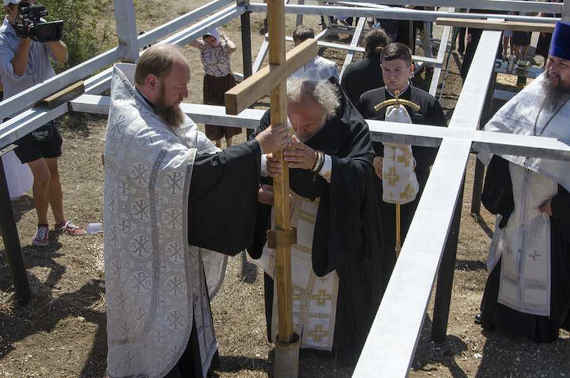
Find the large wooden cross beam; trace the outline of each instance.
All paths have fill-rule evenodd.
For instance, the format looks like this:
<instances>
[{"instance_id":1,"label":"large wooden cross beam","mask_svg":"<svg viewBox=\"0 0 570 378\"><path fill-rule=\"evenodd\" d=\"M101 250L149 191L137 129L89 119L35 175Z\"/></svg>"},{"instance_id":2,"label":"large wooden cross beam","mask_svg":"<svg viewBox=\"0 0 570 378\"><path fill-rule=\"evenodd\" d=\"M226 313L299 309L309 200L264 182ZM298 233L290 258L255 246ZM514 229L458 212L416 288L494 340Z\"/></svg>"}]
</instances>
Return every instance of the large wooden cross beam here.
<instances>
[{"instance_id":1,"label":"large wooden cross beam","mask_svg":"<svg viewBox=\"0 0 570 378\"><path fill-rule=\"evenodd\" d=\"M226 93L226 113L236 114L267 94L271 94L271 127L287 127L286 78L317 55L317 39L307 40L295 48L286 57L285 42L285 16L283 0L268 0L269 58L269 66L261 70ZM273 371L275 376L297 377L298 371L298 352L293 351L297 336L293 333L291 266L290 248L296 238L295 230L291 228L290 221L289 186L289 173L287 164L282 160L282 151L276 155L281 162L281 174L274 179L274 201L275 229L271 231L268 240L275 242L271 247L276 249L275 273L279 315L278 334Z\"/></svg>"}]
</instances>

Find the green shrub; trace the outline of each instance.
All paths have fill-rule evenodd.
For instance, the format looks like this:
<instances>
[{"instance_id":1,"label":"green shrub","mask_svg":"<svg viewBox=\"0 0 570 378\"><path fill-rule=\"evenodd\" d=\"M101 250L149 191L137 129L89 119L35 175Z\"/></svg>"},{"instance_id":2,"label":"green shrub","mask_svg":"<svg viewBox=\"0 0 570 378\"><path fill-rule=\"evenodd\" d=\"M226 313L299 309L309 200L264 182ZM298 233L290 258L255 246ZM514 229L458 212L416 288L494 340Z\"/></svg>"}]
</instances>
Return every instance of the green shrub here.
<instances>
[{"instance_id":1,"label":"green shrub","mask_svg":"<svg viewBox=\"0 0 570 378\"><path fill-rule=\"evenodd\" d=\"M64 26L63 39L67 46L69 55L68 60L65 66L60 68L65 69L76 65L89 59L99 53L97 35L96 31L99 15L97 11L93 6L93 0L39 0L41 4L45 5L48 10L48 20L56 20L61 19L65 22Z\"/></svg>"}]
</instances>

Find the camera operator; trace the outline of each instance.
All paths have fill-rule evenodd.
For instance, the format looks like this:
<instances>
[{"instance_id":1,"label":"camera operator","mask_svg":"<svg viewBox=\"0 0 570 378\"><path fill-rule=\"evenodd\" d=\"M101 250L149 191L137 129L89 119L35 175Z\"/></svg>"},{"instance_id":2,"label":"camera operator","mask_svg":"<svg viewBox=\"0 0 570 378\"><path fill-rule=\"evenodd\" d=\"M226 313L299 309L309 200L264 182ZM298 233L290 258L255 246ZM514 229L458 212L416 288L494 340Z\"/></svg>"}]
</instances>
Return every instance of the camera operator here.
<instances>
[{"instance_id":1,"label":"camera operator","mask_svg":"<svg viewBox=\"0 0 570 378\"><path fill-rule=\"evenodd\" d=\"M19 140L15 152L22 162L28 164L34 176L33 193L35 206L38 218L38 229L31 244L38 246L45 246L49 245L48 210L50 205L56 222L55 230L72 235L80 235L85 232L64 218L62 189L59 177L57 159L61 154L62 139L53 122L49 122ZM35 1L26 2L19 0L3 0L6 16L0 30L0 80L4 86L4 98L7 98L56 75L50 63L49 57L60 63L64 63L67 59L67 46L59 40L42 43L32 39L29 35L22 35L21 31L16 29L21 6Z\"/></svg>"}]
</instances>

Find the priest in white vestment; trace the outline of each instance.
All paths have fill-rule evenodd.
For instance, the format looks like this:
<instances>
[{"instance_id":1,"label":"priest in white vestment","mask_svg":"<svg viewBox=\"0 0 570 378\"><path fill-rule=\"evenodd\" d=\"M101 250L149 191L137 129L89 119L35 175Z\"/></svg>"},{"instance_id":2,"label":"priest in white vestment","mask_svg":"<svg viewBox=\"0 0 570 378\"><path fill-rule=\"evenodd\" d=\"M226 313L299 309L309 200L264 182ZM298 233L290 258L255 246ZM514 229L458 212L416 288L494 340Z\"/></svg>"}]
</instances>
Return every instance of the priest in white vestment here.
<instances>
[{"instance_id":1,"label":"priest in white vestment","mask_svg":"<svg viewBox=\"0 0 570 378\"><path fill-rule=\"evenodd\" d=\"M549 342L557 339L560 328L570 329L570 236L570 162L551 159L509 155L493 156L491 161L489 154L479 154L482 161L489 163L482 199L485 206L494 214L498 216L488 261L489 277L482 302L480 319L484 328L489 330L498 329L510 335L527 337L538 342ZM484 130L507 133L551 137L570 145L570 22L557 22L554 32L549 56L545 66L545 73L535 80L501 108L487 124Z\"/></svg>"},{"instance_id":2,"label":"priest in white vestment","mask_svg":"<svg viewBox=\"0 0 570 378\"><path fill-rule=\"evenodd\" d=\"M118 63L114 68L111 92L112 103L109 115L105 149L105 185L104 189L105 265L109 377L205 377L217 352L217 347L209 301L221 283L225 267L225 256L210 250L232 255L244 249L253 239L261 154L279 150L289 142L286 130L272 129L249 142L219 151L180 109L179 104L188 94L187 83L191 75L185 58L176 46L158 45L145 50L136 65ZM219 238L220 230L224 230L224 238Z\"/></svg>"}]
</instances>

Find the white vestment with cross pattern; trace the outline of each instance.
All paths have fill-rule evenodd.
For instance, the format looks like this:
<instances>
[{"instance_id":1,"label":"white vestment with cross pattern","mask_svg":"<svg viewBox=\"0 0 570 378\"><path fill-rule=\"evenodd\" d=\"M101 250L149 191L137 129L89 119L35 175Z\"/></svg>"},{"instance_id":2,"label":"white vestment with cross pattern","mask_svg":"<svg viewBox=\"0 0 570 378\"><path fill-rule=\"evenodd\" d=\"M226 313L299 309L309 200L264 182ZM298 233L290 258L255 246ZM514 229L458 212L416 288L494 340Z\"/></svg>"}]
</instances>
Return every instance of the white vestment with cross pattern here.
<instances>
[{"instance_id":1,"label":"white vestment with cross pattern","mask_svg":"<svg viewBox=\"0 0 570 378\"><path fill-rule=\"evenodd\" d=\"M328 351L332 350L333 345L339 282L337 272L333 271L322 277L317 277L312 268L312 257L311 252L319 199L311 201L292 193L291 208L291 225L297 228L297 243L291 246L291 265L293 292L293 322L296 333L301 336L301 347ZM270 248L266 245L259 263L267 274L275 280L275 250ZM275 284L271 325L272 340L276 340L278 327L277 290Z\"/></svg>"},{"instance_id":2,"label":"white vestment with cross pattern","mask_svg":"<svg viewBox=\"0 0 570 378\"><path fill-rule=\"evenodd\" d=\"M551 281L550 218L538 210L539 206L557 193L559 184L570 190L570 162L520 156L502 155L508 162L513 188L514 210L510 216L507 224L503 229L497 228L493 237L488 262L489 272L501 258L501 276L499 289L498 302L518 311L541 316L550 316ZM520 92L499 110L485 126L485 131L491 131L524 135L537 135L554 137L570 145L570 103L562 101L559 106L552 109L546 108L543 104L550 92L545 91L543 74ZM489 163L491 154L480 153L479 158L485 163ZM501 223L499 218L496 223Z\"/></svg>"},{"instance_id":3,"label":"white vestment with cross pattern","mask_svg":"<svg viewBox=\"0 0 570 378\"><path fill-rule=\"evenodd\" d=\"M118 64L114 68L111 90L112 103L110 108L105 148L104 235L108 353L108 376L113 377L163 377L176 365L187 347L192 329L196 329L200 355L192 357L201 360L202 374L206 375L217 348L209 305L209 299L221 283L225 269L226 256L188 245L188 204L193 165L196 153L215 153L217 149L187 116L183 125L174 131L161 120L133 85L134 64Z\"/></svg>"}]
</instances>

